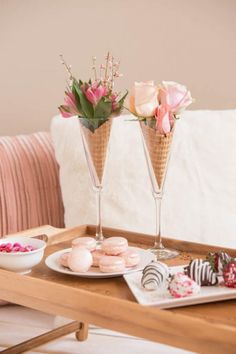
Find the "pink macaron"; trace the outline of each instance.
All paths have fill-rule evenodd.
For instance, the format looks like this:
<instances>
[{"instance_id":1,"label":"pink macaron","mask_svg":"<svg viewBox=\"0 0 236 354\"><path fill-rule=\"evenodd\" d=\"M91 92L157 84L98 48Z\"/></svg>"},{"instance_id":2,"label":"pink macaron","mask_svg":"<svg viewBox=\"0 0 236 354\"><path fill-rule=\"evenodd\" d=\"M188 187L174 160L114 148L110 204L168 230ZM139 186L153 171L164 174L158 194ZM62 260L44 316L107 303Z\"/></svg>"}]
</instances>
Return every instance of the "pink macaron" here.
<instances>
[{"instance_id":1,"label":"pink macaron","mask_svg":"<svg viewBox=\"0 0 236 354\"><path fill-rule=\"evenodd\" d=\"M79 247L83 247L87 249L92 252L93 251L96 249L96 242L94 238L90 237L77 237L79 238L75 238L72 242L72 248Z\"/></svg>"},{"instance_id":2,"label":"pink macaron","mask_svg":"<svg viewBox=\"0 0 236 354\"><path fill-rule=\"evenodd\" d=\"M95 267L99 267L99 262L102 257L105 256L105 252L100 249L96 250L91 253L93 258L93 266Z\"/></svg>"},{"instance_id":3,"label":"pink macaron","mask_svg":"<svg viewBox=\"0 0 236 354\"><path fill-rule=\"evenodd\" d=\"M61 254L58 261L59 261L59 264L63 266L68 268L69 267L68 263L68 259L70 252L66 252L62 254Z\"/></svg>"},{"instance_id":4,"label":"pink macaron","mask_svg":"<svg viewBox=\"0 0 236 354\"><path fill-rule=\"evenodd\" d=\"M101 272L106 273L121 272L125 270L125 262L123 258L118 256L102 256L99 262L99 267Z\"/></svg>"},{"instance_id":5,"label":"pink macaron","mask_svg":"<svg viewBox=\"0 0 236 354\"><path fill-rule=\"evenodd\" d=\"M126 239L122 237L111 237L104 240L101 246L102 250L108 255L118 255L121 253L125 252L128 248L128 243Z\"/></svg>"},{"instance_id":6,"label":"pink macaron","mask_svg":"<svg viewBox=\"0 0 236 354\"><path fill-rule=\"evenodd\" d=\"M118 255L123 258L124 258L125 262L125 266L128 267L133 267L139 264L141 258L139 253L131 249L128 249L127 251L120 254Z\"/></svg>"},{"instance_id":7,"label":"pink macaron","mask_svg":"<svg viewBox=\"0 0 236 354\"><path fill-rule=\"evenodd\" d=\"M75 272L87 272L90 267L92 266L93 260L91 253L88 249L80 247L74 247L76 248L72 248L72 250L68 257L68 265L71 270Z\"/></svg>"}]
</instances>

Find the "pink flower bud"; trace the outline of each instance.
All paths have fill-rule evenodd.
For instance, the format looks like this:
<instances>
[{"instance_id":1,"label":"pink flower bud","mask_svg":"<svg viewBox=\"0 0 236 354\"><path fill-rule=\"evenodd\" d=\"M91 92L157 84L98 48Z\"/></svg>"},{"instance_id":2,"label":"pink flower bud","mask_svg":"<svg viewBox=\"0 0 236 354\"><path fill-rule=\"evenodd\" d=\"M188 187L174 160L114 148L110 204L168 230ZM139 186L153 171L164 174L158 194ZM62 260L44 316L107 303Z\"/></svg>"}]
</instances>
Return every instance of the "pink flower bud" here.
<instances>
[{"instance_id":1,"label":"pink flower bud","mask_svg":"<svg viewBox=\"0 0 236 354\"><path fill-rule=\"evenodd\" d=\"M112 112L116 111L118 109L119 105L119 103L117 101L118 95L114 93L114 95L113 93L111 97L112 103Z\"/></svg>"},{"instance_id":2,"label":"pink flower bud","mask_svg":"<svg viewBox=\"0 0 236 354\"><path fill-rule=\"evenodd\" d=\"M160 134L168 134L171 130L171 118L172 120L171 114L167 105L161 105L157 108L155 118L156 116L156 128Z\"/></svg>"},{"instance_id":3,"label":"pink flower bud","mask_svg":"<svg viewBox=\"0 0 236 354\"><path fill-rule=\"evenodd\" d=\"M118 72L115 72L114 76L118 78L119 77L123 77L123 74Z\"/></svg>"}]
</instances>

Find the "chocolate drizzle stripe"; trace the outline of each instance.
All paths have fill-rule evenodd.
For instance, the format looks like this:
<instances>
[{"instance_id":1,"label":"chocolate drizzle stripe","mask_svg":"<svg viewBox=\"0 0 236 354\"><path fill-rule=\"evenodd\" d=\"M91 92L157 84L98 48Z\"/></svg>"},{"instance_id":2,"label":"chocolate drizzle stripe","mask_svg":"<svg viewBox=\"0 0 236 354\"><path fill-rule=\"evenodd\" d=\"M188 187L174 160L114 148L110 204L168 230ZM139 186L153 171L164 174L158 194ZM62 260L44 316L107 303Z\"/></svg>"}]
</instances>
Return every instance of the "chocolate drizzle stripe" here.
<instances>
[{"instance_id":1,"label":"chocolate drizzle stripe","mask_svg":"<svg viewBox=\"0 0 236 354\"><path fill-rule=\"evenodd\" d=\"M213 285L217 284L218 280L216 275L212 269L210 263L202 260L200 259L196 259L192 261L191 261L188 267L185 268L185 273L188 275L200 285Z\"/></svg>"},{"instance_id":2,"label":"chocolate drizzle stripe","mask_svg":"<svg viewBox=\"0 0 236 354\"><path fill-rule=\"evenodd\" d=\"M151 272L146 274L145 274L142 279L144 283L146 279L149 278L155 280L158 284L158 285L162 282L163 278L163 275L160 280L160 276L159 272L158 274Z\"/></svg>"},{"instance_id":3,"label":"chocolate drizzle stripe","mask_svg":"<svg viewBox=\"0 0 236 354\"><path fill-rule=\"evenodd\" d=\"M141 284L145 287L145 285L152 284L153 282L154 287L156 287L160 285L166 279L167 279L169 273L168 268L169 267L160 262L154 262L154 261L149 264L143 269L143 275L141 280Z\"/></svg>"}]
</instances>

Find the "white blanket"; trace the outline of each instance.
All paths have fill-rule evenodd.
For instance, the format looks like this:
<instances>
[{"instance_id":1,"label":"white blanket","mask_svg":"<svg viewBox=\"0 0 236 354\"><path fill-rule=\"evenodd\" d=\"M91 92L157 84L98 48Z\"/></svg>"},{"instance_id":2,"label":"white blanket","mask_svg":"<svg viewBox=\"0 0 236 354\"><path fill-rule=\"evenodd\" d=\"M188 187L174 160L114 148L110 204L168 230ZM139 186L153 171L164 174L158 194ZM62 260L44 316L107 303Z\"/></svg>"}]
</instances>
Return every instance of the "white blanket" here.
<instances>
[{"instance_id":1,"label":"white blanket","mask_svg":"<svg viewBox=\"0 0 236 354\"><path fill-rule=\"evenodd\" d=\"M236 110L216 111L199 111L186 111L177 123L166 182L165 195L163 201L163 234L172 238L236 247L236 140L235 136L236 128ZM112 131L104 185L103 202L103 225L154 234L155 226L155 211L151 188L143 151L138 123L131 120L132 116L127 115L115 119ZM65 222L67 227L88 223L96 223L96 209L95 197L88 171L84 154L77 118L65 119L57 116L52 121L51 130L55 146L56 156L60 166L60 179L65 209Z\"/></svg>"}]
</instances>

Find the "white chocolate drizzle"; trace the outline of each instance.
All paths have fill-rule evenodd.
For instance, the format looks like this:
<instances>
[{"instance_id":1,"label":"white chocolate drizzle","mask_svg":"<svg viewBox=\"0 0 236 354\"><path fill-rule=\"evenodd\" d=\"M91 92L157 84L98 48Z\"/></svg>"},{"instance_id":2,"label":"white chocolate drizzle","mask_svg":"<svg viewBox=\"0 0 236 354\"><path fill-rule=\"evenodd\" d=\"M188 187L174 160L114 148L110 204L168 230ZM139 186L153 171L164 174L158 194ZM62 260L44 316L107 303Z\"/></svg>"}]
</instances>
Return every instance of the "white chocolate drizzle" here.
<instances>
[{"instance_id":1,"label":"white chocolate drizzle","mask_svg":"<svg viewBox=\"0 0 236 354\"><path fill-rule=\"evenodd\" d=\"M158 288L160 286L168 279L169 273L169 269L167 265L161 262L157 261L152 261L151 263L146 266L143 270L143 275L141 281L142 286L147 289L150 290L154 290Z\"/></svg>"}]
</instances>

